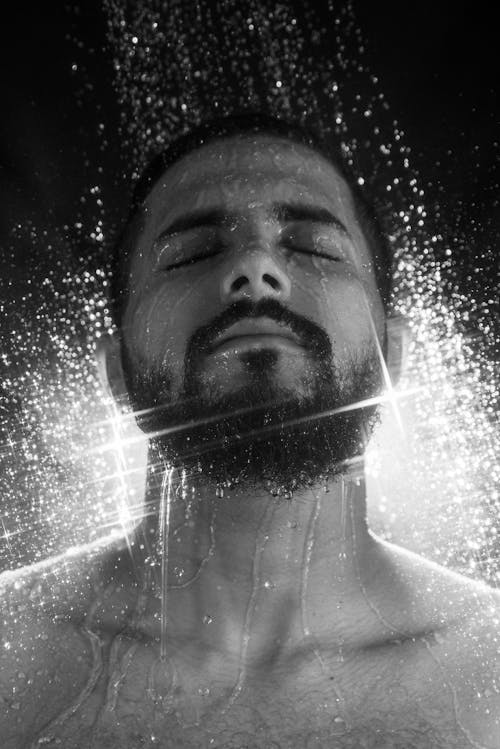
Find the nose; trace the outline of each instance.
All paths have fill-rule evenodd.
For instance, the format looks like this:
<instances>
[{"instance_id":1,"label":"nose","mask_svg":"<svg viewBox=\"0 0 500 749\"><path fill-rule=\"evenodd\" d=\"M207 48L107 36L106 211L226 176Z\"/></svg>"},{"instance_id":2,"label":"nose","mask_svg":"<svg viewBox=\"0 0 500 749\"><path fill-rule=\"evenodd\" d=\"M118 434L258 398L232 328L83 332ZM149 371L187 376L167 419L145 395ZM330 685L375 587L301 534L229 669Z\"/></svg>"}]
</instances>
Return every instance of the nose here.
<instances>
[{"instance_id":1,"label":"nose","mask_svg":"<svg viewBox=\"0 0 500 749\"><path fill-rule=\"evenodd\" d=\"M223 302L230 303L242 299L248 299L255 302L264 297L276 298L285 301L290 298L291 284L287 271L280 264L268 247L254 245L243 248L236 252L229 258L221 279L221 296Z\"/></svg>"}]
</instances>

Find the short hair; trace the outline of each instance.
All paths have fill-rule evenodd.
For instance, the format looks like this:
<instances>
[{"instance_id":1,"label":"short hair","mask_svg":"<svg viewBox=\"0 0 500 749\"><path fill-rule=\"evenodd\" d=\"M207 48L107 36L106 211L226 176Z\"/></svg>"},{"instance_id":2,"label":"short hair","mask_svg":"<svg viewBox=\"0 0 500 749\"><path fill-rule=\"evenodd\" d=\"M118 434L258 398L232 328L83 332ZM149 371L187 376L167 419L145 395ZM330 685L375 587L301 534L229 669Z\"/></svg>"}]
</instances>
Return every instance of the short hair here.
<instances>
[{"instance_id":1,"label":"short hair","mask_svg":"<svg viewBox=\"0 0 500 749\"><path fill-rule=\"evenodd\" d=\"M129 271L137 233L136 220L145 201L155 185L169 167L186 155L211 142L232 137L254 135L274 136L308 147L321 155L334 166L348 185L353 200L355 215L372 254L376 281L384 307L388 307L392 285L392 253L375 208L362 191L356 179L342 159L340 145L330 133L327 138L301 124L259 112L244 112L205 121L179 137L150 161L135 186L128 217L113 250L111 260L111 306L115 324L120 325L129 287Z\"/></svg>"}]
</instances>

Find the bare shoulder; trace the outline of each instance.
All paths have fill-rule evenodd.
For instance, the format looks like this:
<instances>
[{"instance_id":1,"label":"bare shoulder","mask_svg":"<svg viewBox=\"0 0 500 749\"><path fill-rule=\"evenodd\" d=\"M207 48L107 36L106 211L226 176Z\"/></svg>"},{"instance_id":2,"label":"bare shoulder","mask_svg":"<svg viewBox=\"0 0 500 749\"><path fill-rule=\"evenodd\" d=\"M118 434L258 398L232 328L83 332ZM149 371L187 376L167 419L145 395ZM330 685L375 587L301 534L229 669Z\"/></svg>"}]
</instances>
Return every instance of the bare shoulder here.
<instances>
[{"instance_id":1,"label":"bare shoulder","mask_svg":"<svg viewBox=\"0 0 500 749\"><path fill-rule=\"evenodd\" d=\"M87 678L92 661L92 645L71 617L63 615L56 597L60 597L61 605L71 608L71 598L64 589L58 589L51 580L47 588L47 579L37 574L23 575L5 575L0 577L0 734L2 738L2 749L19 749L29 745L36 733L60 713L81 689Z\"/></svg>"},{"instance_id":2,"label":"bare shoulder","mask_svg":"<svg viewBox=\"0 0 500 749\"><path fill-rule=\"evenodd\" d=\"M469 739L471 745L480 749L500 749L500 591L482 582L470 579L397 547L388 549L395 572L396 587L401 583L412 603L412 616L418 621L417 628L426 642L443 685L452 697L457 723Z\"/></svg>"},{"instance_id":3,"label":"bare shoulder","mask_svg":"<svg viewBox=\"0 0 500 749\"><path fill-rule=\"evenodd\" d=\"M500 749L500 597L498 591L480 584L468 587L470 598L466 600L466 614L462 619L458 619L448 628L445 640L440 647L443 660L452 676L455 689L457 712L465 728L480 747Z\"/></svg>"},{"instance_id":4,"label":"bare shoulder","mask_svg":"<svg viewBox=\"0 0 500 749\"><path fill-rule=\"evenodd\" d=\"M381 561L377 574L387 590L381 592L387 600L387 604L400 611L402 601L406 603L405 612L425 625L446 627L457 621L481 624L493 628L497 626L500 609L500 590L492 587L481 581L472 579L407 550L390 543L378 541Z\"/></svg>"}]
</instances>

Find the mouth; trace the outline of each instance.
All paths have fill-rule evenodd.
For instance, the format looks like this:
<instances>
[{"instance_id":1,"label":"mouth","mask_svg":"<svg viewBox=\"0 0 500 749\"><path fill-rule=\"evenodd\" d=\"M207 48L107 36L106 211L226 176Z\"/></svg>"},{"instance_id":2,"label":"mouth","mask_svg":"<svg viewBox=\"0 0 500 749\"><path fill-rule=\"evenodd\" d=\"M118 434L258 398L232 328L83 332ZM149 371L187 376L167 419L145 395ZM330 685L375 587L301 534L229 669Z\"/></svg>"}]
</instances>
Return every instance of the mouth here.
<instances>
[{"instance_id":1,"label":"mouth","mask_svg":"<svg viewBox=\"0 0 500 749\"><path fill-rule=\"evenodd\" d=\"M214 341L210 353L225 353L233 351L244 351L271 348L297 352L303 350L297 336L286 326L278 323L268 318L261 318L253 319L247 318L231 326Z\"/></svg>"}]
</instances>

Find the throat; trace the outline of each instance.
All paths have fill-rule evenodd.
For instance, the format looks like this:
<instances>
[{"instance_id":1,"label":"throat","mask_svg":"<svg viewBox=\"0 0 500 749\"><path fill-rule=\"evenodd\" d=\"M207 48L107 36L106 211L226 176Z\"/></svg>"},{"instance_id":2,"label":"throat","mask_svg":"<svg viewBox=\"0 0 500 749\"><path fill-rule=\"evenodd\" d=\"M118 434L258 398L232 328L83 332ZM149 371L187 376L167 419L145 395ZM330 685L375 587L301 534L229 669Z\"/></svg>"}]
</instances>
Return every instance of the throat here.
<instances>
[{"instance_id":1,"label":"throat","mask_svg":"<svg viewBox=\"0 0 500 749\"><path fill-rule=\"evenodd\" d=\"M158 513L149 517L138 531L132 547L132 558L122 561L116 586L114 611L120 608L120 598L136 602L128 607L127 626L141 639L152 644L162 656L180 647L192 652L195 660L199 655L197 648L213 657L224 657L230 662L255 666L266 661L278 662L301 650L305 643L327 639L344 643L356 637L351 625L363 597L359 580L371 542L364 520L364 494L362 482L352 476L339 476L328 486L309 487L288 499L273 496L266 491L250 494L237 488L220 497L213 486L210 492L184 492L171 475L167 508L164 494L155 498Z\"/></svg>"}]
</instances>

